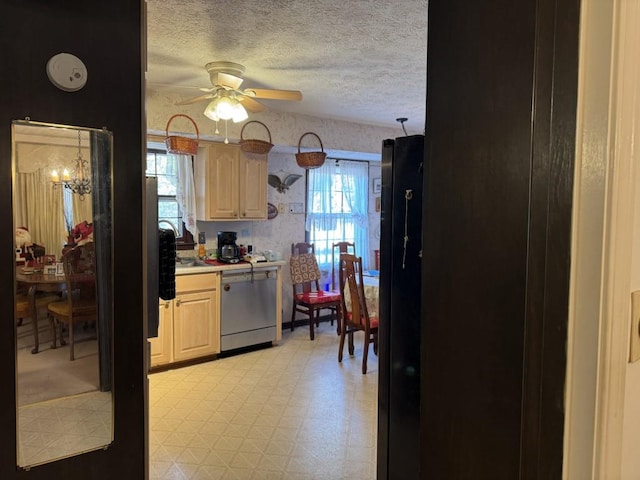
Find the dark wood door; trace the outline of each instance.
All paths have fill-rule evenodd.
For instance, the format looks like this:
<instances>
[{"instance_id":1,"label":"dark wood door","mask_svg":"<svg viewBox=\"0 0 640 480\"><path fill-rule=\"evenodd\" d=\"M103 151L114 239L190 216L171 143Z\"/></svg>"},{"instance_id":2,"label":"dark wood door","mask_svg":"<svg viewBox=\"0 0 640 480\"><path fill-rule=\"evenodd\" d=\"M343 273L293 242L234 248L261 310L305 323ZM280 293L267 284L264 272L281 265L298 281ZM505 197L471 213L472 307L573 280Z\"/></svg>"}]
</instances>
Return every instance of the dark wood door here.
<instances>
[{"instance_id":1,"label":"dark wood door","mask_svg":"<svg viewBox=\"0 0 640 480\"><path fill-rule=\"evenodd\" d=\"M0 229L0 301L6 316L0 324L0 401L0 479L30 478L35 479L143 479L146 475L146 372L144 368L143 297L142 243L143 149L146 126L143 112L144 86L142 63L143 41L143 3L139 0L115 0L111 2L84 2L23 0L19 2L0 0L0 48L3 66L0 70L0 158L0 208L4 213L4 228ZM26 118L36 121L96 128L105 127L113 133L113 169L111 181L113 188L113 271L117 281L113 282L114 311L113 340L114 371L113 376L115 440L109 448L33 467L29 471L16 469L15 337L10 312L14 291L13 250L11 171L11 121ZM75 92L62 91L49 82L45 68L49 59L59 53L71 53L80 58L87 67L88 80L84 88Z\"/></svg>"},{"instance_id":2,"label":"dark wood door","mask_svg":"<svg viewBox=\"0 0 640 480\"><path fill-rule=\"evenodd\" d=\"M421 478L471 479L560 478L562 466L563 399L570 254L570 231L577 74L579 0L542 0L477 2L469 0L434 0L429 2L428 58L423 240L424 245L421 410Z\"/></svg>"}]
</instances>

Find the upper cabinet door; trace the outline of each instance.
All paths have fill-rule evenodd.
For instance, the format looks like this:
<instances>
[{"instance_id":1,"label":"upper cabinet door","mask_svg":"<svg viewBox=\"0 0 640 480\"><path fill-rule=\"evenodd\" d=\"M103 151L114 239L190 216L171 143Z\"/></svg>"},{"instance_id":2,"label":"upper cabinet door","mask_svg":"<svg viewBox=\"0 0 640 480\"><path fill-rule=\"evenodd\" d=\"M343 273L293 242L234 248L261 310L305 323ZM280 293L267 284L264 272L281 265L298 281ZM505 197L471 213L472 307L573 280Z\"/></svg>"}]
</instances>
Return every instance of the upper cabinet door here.
<instances>
[{"instance_id":1,"label":"upper cabinet door","mask_svg":"<svg viewBox=\"0 0 640 480\"><path fill-rule=\"evenodd\" d=\"M207 143L205 147L205 154L196 161L196 184L197 206L197 216L199 220L238 219L238 173L239 149L237 145L229 145L213 143Z\"/></svg>"},{"instance_id":2,"label":"upper cabinet door","mask_svg":"<svg viewBox=\"0 0 640 480\"><path fill-rule=\"evenodd\" d=\"M239 177L240 181L239 190L239 210L241 219L267 219L267 159L260 156L260 158L250 158L242 153L240 156L240 173Z\"/></svg>"},{"instance_id":3,"label":"upper cabinet door","mask_svg":"<svg viewBox=\"0 0 640 480\"><path fill-rule=\"evenodd\" d=\"M266 156L251 158L240 151L239 145L234 144L210 143L200 142L201 146L195 166L197 210L197 218L204 221L221 220L258 220L267 218L267 161Z\"/></svg>"}]
</instances>

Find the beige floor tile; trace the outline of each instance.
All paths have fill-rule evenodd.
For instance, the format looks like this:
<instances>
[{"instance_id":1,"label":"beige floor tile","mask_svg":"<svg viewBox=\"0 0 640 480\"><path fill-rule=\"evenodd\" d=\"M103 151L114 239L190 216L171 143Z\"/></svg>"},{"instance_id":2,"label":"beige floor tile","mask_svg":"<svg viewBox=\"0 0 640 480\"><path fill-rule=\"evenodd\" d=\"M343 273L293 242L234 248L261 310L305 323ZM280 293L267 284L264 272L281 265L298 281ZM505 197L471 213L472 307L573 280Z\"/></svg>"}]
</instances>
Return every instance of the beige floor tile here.
<instances>
[{"instance_id":1,"label":"beige floor tile","mask_svg":"<svg viewBox=\"0 0 640 480\"><path fill-rule=\"evenodd\" d=\"M209 362L150 375L150 479L278 479L285 480L330 479L371 480L375 477L377 412L377 357L370 353L368 374L361 374L361 348L356 337L356 351L353 357L346 355L341 365L337 361L338 338L333 327L323 323L316 333L316 340L310 342L307 328L297 328L292 334L286 330L282 341L275 347L222 358ZM357 450L346 450L346 443L357 443Z\"/></svg>"}]
</instances>

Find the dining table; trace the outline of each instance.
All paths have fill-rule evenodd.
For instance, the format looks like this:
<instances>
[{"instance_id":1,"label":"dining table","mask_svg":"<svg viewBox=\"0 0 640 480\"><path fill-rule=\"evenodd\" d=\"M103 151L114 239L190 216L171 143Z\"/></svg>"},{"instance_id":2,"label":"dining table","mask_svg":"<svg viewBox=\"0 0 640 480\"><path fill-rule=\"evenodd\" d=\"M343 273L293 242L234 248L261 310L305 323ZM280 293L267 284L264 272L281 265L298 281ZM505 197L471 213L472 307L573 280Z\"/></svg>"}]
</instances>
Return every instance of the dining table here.
<instances>
[{"instance_id":1,"label":"dining table","mask_svg":"<svg viewBox=\"0 0 640 480\"><path fill-rule=\"evenodd\" d=\"M36 292L57 292L63 290L65 282L65 276L54 274L38 272L17 268L16 273L16 280L18 284L27 288L27 295L29 303L29 308L32 321L32 326L34 338L34 346L31 351L32 355L39 352L38 311L37 313Z\"/></svg>"},{"instance_id":2,"label":"dining table","mask_svg":"<svg viewBox=\"0 0 640 480\"><path fill-rule=\"evenodd\" d=\"M379 305L379 276L375 275L369 275L363 274L363 289L368 312L370 317L378 317ZM351 308L351 302L349 289L345 289L345 306L349 312Z\"/></svg>"}]
</instances>

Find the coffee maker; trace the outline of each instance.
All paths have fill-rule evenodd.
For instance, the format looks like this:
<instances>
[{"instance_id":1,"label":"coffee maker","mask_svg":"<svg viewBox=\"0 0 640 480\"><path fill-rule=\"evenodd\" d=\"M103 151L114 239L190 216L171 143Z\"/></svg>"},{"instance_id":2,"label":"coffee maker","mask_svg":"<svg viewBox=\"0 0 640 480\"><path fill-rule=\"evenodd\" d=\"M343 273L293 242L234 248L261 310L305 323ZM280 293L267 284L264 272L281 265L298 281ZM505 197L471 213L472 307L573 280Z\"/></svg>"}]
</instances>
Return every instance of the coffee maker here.
<instances>
[{"instance_id":1,"label":"coffee maker","mask_svg":"<svg viewBox=\"0 0 640 480\"><path fill-rule=\"evenodd\" d=\"M217 233L217 257L218 261L226 263L238 263L240 260L240 250L236 243L238 233L230 231L222 231Z\"/></svg>"}]
</instances>

